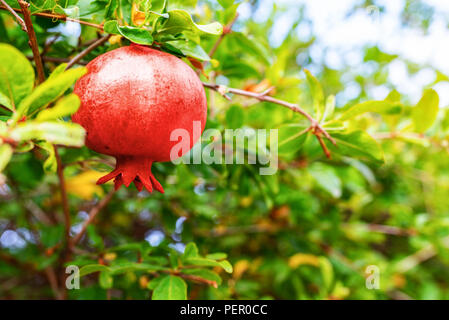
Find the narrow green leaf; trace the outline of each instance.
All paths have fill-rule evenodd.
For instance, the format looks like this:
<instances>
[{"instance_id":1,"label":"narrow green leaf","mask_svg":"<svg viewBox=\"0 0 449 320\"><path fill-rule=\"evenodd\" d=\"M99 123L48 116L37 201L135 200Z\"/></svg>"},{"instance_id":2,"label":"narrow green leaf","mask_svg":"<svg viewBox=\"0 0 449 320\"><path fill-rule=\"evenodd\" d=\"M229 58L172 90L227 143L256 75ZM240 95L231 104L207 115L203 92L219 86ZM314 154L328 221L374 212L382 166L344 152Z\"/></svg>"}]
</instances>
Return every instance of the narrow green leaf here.
<instances>
[{"instance_id":1,"label":"narrow green leaf","mask_svg":"<svg viewBox=\"0 0 449 320\"><path fill-rule=\"evenodd\" d=\"M108 289L112 288L113 284L113 278L110 272L108 271L100 271L99 278L99 282L100 286L104 289Z\"/></svg>"},{"instance_id":2,"label":"narrow green leaf","mask_svg":"<svg viewBox=\"0 0 449 320\"><path fill-rule=\"evenodd\" d=\"M218 253L214 253L208 254L207 253L206 258L216 260L220 260L225 259L227 258L227 254L222 252L216 252Z\"/></svg>"},{"instance_id":3,"label":"narrow green leaf","mask_svg":"<svg viewBox=\"0 0 449 320\"><path fill-rule=\"evenodd\" d=\"M305 69L304 68L308 82L310 86L313 99L313 104L315 112L315 116L320 122L324 114L324 95L322 87L320 83L317 78L312 75L309 70Z\"/></svg>"},{"instance_id":4,"label":"narrow green leaf","mask_svg":"<svg viewBox=\"0 0 449 320\"><path fill-rule=\"evenodd\" d=\"M59 65L51 72L51 73L48 78L49 79L51 79L63 73L65 70L67 66L67 63L63 63Z\"/></svg>"},{"instance_id":5,"label":"narrow green leaf","mask_svg":"<svg viewBox=\"0 0 449 320\"><path fill-rule=\"evenodd\" d=\"M338 120L345 121L353 118L361 114L368 112L373 112L383 114L396 114L401 113L402 107L396 103L392 103L388 101L382 100L380 101L368 101L357 104L353 106L346 111L340 116Z\"/></svg>"},{"instance_id":6,"label":"narrow green leaf","mask_svg":"<svg viewBox=\"0 0 449 320\"><path fill-rule=\"evenodd\" d=\"M324 284L326 289L329 290L331 287L333 281L334 275L333 269L332 265L328 259L324 257L320 257L319 260L320 268L323 279Z\"/></svg>"},{"instance_id":7,"label":"narrow green leaf","mask_svg":"<svg viewBox=\"0 0 449 320\"><path fill-rule=\"evenodd\" d=\"M163 46L164 47L171 51L178 52L185 56L194 58L201 61L208 61L211 59L201 46L189 40L177 40L175 41L169 41L164 43Z\"/></svg>"},{"instance_id":8,"label":"narrow green leaf","mask_svg":"<svg viewBox=\"0 0 449 320\"><path fill-rule=\"evenodd\" d=\"M118 28L119 26L117 21L115 20L110 20L105 22L103 28L106 33L113 34L120 34L120 32Z\"/></svg>"},{"instance_id":9,"label":"narrow green leaf","mask_svg":"<svg viewBox=\"0 0 449 320\"><path fill-rule=\"evenodd\" d=\"M150 290L154 290L164 278L164 276L160 276L160 277L155 278L150 281L147 286L148 289Z\"/></svg>"},{"instance_id":10,"label":"narrow green leaf","mask_svg":"<svg viewBox=\"0 0 449 320\"><path fill-rule=\"evenodd\" d=\"M11 146L8 144L4 144L0 145L0 172L1 172L5 169L11 158L13 154L13 150Z\"/></svg>"},{"instance_id":11,"label":"narrow green leaf","mask_svg":"<svg viewBox=\"0 0 449 320\"><path fill-rule=\"evenodd\" d=\"M221 267L228 273L232 273L233 272L233 268L229 261L225 260L218 262Z\"/></svg>"},{"instance_id":12,"label":"narrow green leaf","mask_svg":"<svg viewBox=\"0 0 449 320\"><path fill-rule=\"evenodd\" d=\"M58 144L62 145L80 147L84 145L85 130L79 124L64 122L39 122L29 121L18 125L11 131L10 136L13 139L17 141L23 141L36 139L37 140L44 140L54 144Z\"/></svg>"},{"instance_id":13,"label":"narrow green leaf","mask_svg":"<svg viewBox=\"0 0 449 320\"><path fill-rule=\"evenodd\" d=\"M219 267L223 268L226 272L231 273L232 271L232 265L227 261L216 261L211 259L205 258L197 257L195 258L190 258L186 259L185 263L188 265L203 266L215 267Z\"/></svg>"},{"instance_id":14,"label":"narrow green leaf","mask_svg":"<svg viewBox=\"0 0 449 320\"><path fill-rule=\"evenodd\" d=\"M165 33L174 34L181 33L185 31L195 33L204 33L214 35L219 35L222 33L223 29L222 25L217 22L205 25L199 25L194 22L190 14L184 10L177 9L168 11L169 17L165 23L159 31L159 33Z\"/></svg>"},{"instance_id":15,"label":"narrow green leaf","mask_svg":"<svg viewBox=\"0 0 449 320\"><path fill-rule=\"evenodd\" d=\"M33 92L22 101L13 119L16 122L24 116L44 107L62 95L66 90L72 86L74 82L86 73L87 69L83 67L81 68L76 68L65 71L47 80L36 88Z\"/></svg>"},{"instance_id":16,"label":"narrow green leaf","mask_svg":"<svg viewBox=\"0 0 449 320\"><path fill-rule=\"evenodd\" d=\"M123 263L119 265L109 268L111 269L111 273L115 275L117 274L121 274L130 271L138 271L153 272L157 271L166 270L167 268L161 266L149 264L147 263L135 263L129 262L131 263Z\"/></svg>"},{"instance_id":17,"label":"narrow green leaf","mask_svg":"<svg viewBox=\"0 0 449 320\"><path fill-rule=\"evenodd\" d=\"M218 0L219 4L224 8L226 9L227 8L233 5L234 4L234 0Z\"/></svg>"},{"instance_id":18,"label":"narrow green leaf","mask_svg":"<svg viewBox=\"0 0 449 320\"><path fill-rule=\"evenodd\" d=\"M153 38L149 31L145 29L137 27L127 26L119 26L118 29L119 33L126 38L132 42L143 45L151 45L153 42Z\"/></svg>"},{"instance_id":19,"label":"narrow green leaf","mask_svg":"<svg viewBox=\"0 0 449 320\"><path fill-rule=\"evenodd\" d=\"M323 116L321 122L323 122L330 118L334 113L335 108L336 100L334 95L330 95L326 100L326 102Z\"/></svg>"},{"instance_id":20,"label":"narrow green leaf","mask_svg":"<svg viewBox=\"0 0 449 320\"><path fill-rule=\"evenodd\" d=\"M354 158L358 158L362 160L366 160L376 162L374 163L380 164L384 162L384 155L381 147L374 138L373 138L367 133L363 131L354 131L349 133L333 133L332 136L335 140L337 144L336 147L331 144L329 146L331 150L337 154L345 155Z\"/></svg>"},{"instance_id":21,"label":"narrow green leaf","mask_svg":"<svg viewBox=\"0 0 449 320\"><path fill-rule=\"evenodd\" d=\"M90 264L92 265L87 265L80 268L80 277L93 273L103 271L110 271L110 270L107 266L98 264Z\"/></svg>"},{"instance_id":22,"label":"narrow green leaf","mask_svg":"<svg viewBox=\"0 0 449 320\"><path fill-rule=\"evenodd\" d=\"M158 284L154 290L152 296L153 300L187 300L187 285L183 279L176 276L170 275L163 278Z\"/></svg>"},{"instance_id":23,"label":"narrow green leaf","mask_svg":"<svg viewBox=\"0 0 449 320\"><path fill-rule=\"evenodd\" d=\"M53 146L51 143L44 141L40 141L35 144L44 150L48 153L48 157L44 162L43 167L46 172L56 172L57 167L57 163L55 155L55 151Z\"/></svg>"},{"instance_id":24,"label":"narrow green leaf","mask_svg":"<svg viewBox=\"0 0 449 320\"><path fill-rule=\"evenodd\" d=\"M307 130L309 127L308 125L296 124L289 124L281 126L278 130L278 153L281 155L286 155L295 153L301 149L307 137Z\"/></svg>"},{"instance_id":25,"label":"narrow green leaf","mask_svg":"<svg viewBox=\"0 0 449 320\"><path fill-rule=\"evenodd\" d=\"M230 41L232 46L235 46L246 53L248 53L261 61L266 65L271 64L273 59L268 50L261 42L260 40L256 39L249 35L247 35L241 32L234 32L234 31L226 36L226 41Z\"/></svg>"},{"instance_id":26,"label":"narrow green leaf","mask_svg":"<svg viewBox=\"0 0 449 320\"><path fill-rule=\"evenodd\" d=\"M315 163L308 168L308 172L312 175L316 182L320 187L326 191L335 198L340 198L342 194L342 184L341 180L336 173L335 169L333 167L320 163Z\"/></svg>"},{"instance_id":27,"label":"narrow green leaf","mask_svg":"<svg viewBox=\"0 0 449 320\"><path fill-rule=\"evenodd\" d=\"M34 71L29 61L21 52L11 45L2 43L0 46L0 93L7 98L7 101L4 97L0 103L11 109L13 104L18 105L26 96L30 94L33 88L35 76Z\"/></svg>"},{"instance_id":28,"label":"narrow green leaf","mask_svg":"<svg viewBox=\"0 0 449 320\"><path fill-rule=\"evenodd\" d=\"M436 120L439 109L439 97L436 91L432 89L428 89L424 91L424 92L422 97L416 106L412 110L412 118L415 128L417 132L422 133L428 130Z\"/></svg>"},{"instance_id":29,"label":"narrow green leaf","mask_svg":"<svg viewBox=\"0 0 449 320\"><path fill-rule=\"evenodd\" d=\"M53 108L45 109L38 114L35 121L41 121L55 120L61 118L65 116L71 115L77 111L80 105L80 101L79 97L75 94L71 94L61 98Z\"/></svg>"},{"instance_id":30,"label":"narrow green leaf","mask_svg":"<svg viewBox=\"0 0 449 320\"><path fill-rule=\"evenodd\" d=\"M108 0L108 2L105 8L105 12L104 16L105 20L109 20L112 16L113 17L115 12L118 7L118 0Z\"/></svg>"},{"instance_id":31,"label":"narrow green leaf","mask_svg":"<svg viewBox=\"0 0 449 320\"><path fill-rule=\"evenodd\" d=\"M195 243L191 242L186 245L183 256L186 258L192 258L197 257L199 256L198 249Z\"/></svg>"},{"instance_id":32,"label":"narrow green leaf","mask_svg":"<svg viewBox=\"0 0 449 320\"><path fill-rule=\"evenodd\" d=\"M2 92L0 90L0 105L1 105L7 108L12 111L13 109L12 101L11 101L9 97Z\"/></svg>"}]
</instances>

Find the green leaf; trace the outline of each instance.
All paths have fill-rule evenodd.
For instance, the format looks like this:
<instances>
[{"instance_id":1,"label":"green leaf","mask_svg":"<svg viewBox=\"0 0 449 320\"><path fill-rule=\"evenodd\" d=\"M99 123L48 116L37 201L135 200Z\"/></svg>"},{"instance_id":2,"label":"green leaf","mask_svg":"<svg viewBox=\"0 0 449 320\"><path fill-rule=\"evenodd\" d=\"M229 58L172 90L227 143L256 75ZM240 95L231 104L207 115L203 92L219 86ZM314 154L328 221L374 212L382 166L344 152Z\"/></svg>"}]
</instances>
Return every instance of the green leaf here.
<instances>
[{"instance_id":1,"label":"green leaf","mask_svg":"<svg viewBox=\"0 0 449 320\"><path fill-rule=\"evenodd\" d=\"M120 34L120 32L118 28L119 26L117 21L115 20L110 20L105 22L103 27L104 31L105 32L111 34Z\"/></svg>"},{"instance_id":2,"label":"green leaf","mask_svg":"<svg viewBox=\"0 0 449 320\"><path fill-rule=\"evenodd\" d=\"M75 94L71 94L66 96L59 100L57 104L53 108L45 109L38 114L35 121L42 121L55 120L62 117L66 116L71 115L77 111L80 105L80 101L79 97Z\"/></svg>"},{"instance_id":3,"label":"green leaf","mask_svg":"<svg viewBox=\"0 0 449 320\"><path fill-rule=\"evenodd\" d=\"M23 141L36 139L37 140L44 140L54 144L58 144L62 145L80 147L84 145L85 131L80 125L74 123L62 122L41 122L28 121L28 122L19 124L11 131L10 136L13 139L17 141Z\"/></svg>"},{"instance_id":4,"label":"green leaf","mask_svg":"<svg viewBox=\"0 0 449 320\"><path fill-rule=\"evenodd\" d=\"M273 59L266 48L259 40L255 39L249 35L246 35L240 32L234 31L226 36L226 41L231 41L231 46L234 46L245 52L250 54L254 57L259 59L266 65L271 64Z\"/></svg>"},{"instance_id":5,"label":"green leaf","mask_svg":"<svg viewBox=\"0 0 449 320\"><path fill-rule=\"evenodd\" d=\"M170 8L195 8L195 7L197 4L198 0L170 0L168 1L167 1Z\"/></svg>"},{"instance_id":6,"label":"green leaf","mask_svg":"<svg viewBox=\"0 0 449 320\"><path fill-rule=\"evenodd\" d=\"M126 38L132 42L143 45L151 45L153 42L153 38L149 31L145 29L137 27L127 26L119 26L118 29L119 33Z\"/></svg>"},{"instance_id":7,"label":"green leaf","mask_svg":"<svg viewBox=\"0 0 449 320\"><path fill-rule=\"evenodd\" d=\"M48 153L48 157L44 162L43 167L46 172L56 172L57 167L57 163L55 155L55 151L53 146L50 142L40 141L35 144L44 150Z\"/></svg>"},{"instance_id":8,"label":"green leaf","mask_svg":"<svg viewBox=\"0 0 449 320\"><path fill-rule=\"evenodd\" d=\"M198 249L195 243L191 242L186 245L183 256L186 258L192 258L197 257L199 256Z\"/></svg>"},{"instance_id":9,"label":"green leaf","mask_svg":"<svg viewBox=\"0 0 449 320\"><path fill-rule=\"evenodd\" d=\"M13 151L12 147L8 144L4 144L0 145L0 172L1 172L5 169L11 158L13 153Z\"/></svg>"},{"instance_id":10,"label":"green leaf","mask_svg":"<svg viewBox=\"0 0 449 320\"><path fill-rule=\"evenodd\" d=\"M112 16L113 17L115 12L118 7L118 0L108 0L108 2L105 8L105 12L104 16L105 20L109 20Z\"/></svg>"},{"instance_id":11,"label":"green leaf","mask_svg":"<svg viewBox=\"0 0 449 320\"><path fill-rule=\"evenodd\" d=\"M68 64L67 63L63 63L59 65L51 72L51 73L48 78L49 79L51 79L63 73L65 70Z\"/></svg>"},{"instance_id":12,"label":"green leaf","mask_svg":"<svg viewBox=\"0 0 449 320\"><path fill-rule=\"evenodd\" d=\"M323 116L321 122L323 122L327 119L331 117L334 113L335 108L336 100L334 95L330 95L326 100L326 102Z\"/></svg>"},{"instance_id":13,"label":"green leaf","mask_svg":"<svg viewBox=\"0 0 449 320\"><path fill-rule=\"evenodd\" d=\"M380 101L368 101L360 103L355 105L350 108L340 116L338 120L343 121L349 120L361 114L368 112L372 112L391 115L401 113L402 107L396 103L392 103L388 101L382 100Z\"/></svg>"},{"instance_id":14,"label":"green leaf","mask_svg":"<svg viewBox=\"0 0 449 320\"><path fill-rule=\"evenodd\" d=\"M416 132L422 133L428 130L436 120L439 109L439 97L436 91L432 89L428 89L424 91L424 92L422 97L416 106L412 110L411 116L415 127Z\"/></svg>"},{"instance_id":15,"label":"green leaf","mask_svg":"<svg viewBox=\"0 0 449 320\"><path fill-rule=\"evenodd\" d=\"M149 264L147 263L135 263L131 262L129 263L123 263L119 265L110 268L113 275L114 274L121 274L130 271L138 271L153 272L157 271L166 270L167 268L161 266Z\"/></svg>"},{"instance_id":16,"label":"green leaf","mask_svg":"<svg viewBox=\"0 0 449 320\"><path fill-rule=\"evenodd\" d=\"M150 290L154 290L164 278L164 276L160 276L162 277L158 277L153 279L148 283L147 288Z\"/></svg>"},{"instance_id":17,"label":"green leaf","mask_svg":"<svg viewBox=\"0 0 449 320\"><path fill-rule=\"evenodd\" d=\"M223 30L222 24L215 22L205 25L199 25L194 22L190 14L184 10L176 9L168 11L169 17L158 33L178 34L184 32L189 32L194 34L203 33L214 35L220 35Z\"/></svg>"},{"instance_id":18,"label":"green leaf","mask_svg":"<svg viewBox=\"0 0 449 320\"><path fill-rule=\"evenodd\" d=\"M73 83L88 71L85 67L67 70L47 80L36 88L33 92L22 101L13 119L16 122L24 116L44 107L59 97L69 88L73 85Z\"/></svg>"},{"instance_id":19,"label":"green leaf","mask_svg":"<svg viewBox=\"0 0 449 320\"><path fill-rule=\"evenodd\" d=\"M225 259L227 258L227 254L222 252L216 252L218 253L214 253L208 254L207 253L206 258L216 260L220 260Z\"/></svg>"},{"instance_id":20,"label":"green leaf","mask_svg":"<svg viewBox=\"0 0 449 320\"><path fill-rule=\"evenodd\" d=\"M315 116L320 122L324 114L324 95L322 87L320 83L317 78L312 75L309 70L305 69L304 69L308 81L310 86L313 99L313 104L315 112Z\"/></svg>"},{"instance_id":21,"label":"green leaf","mask_svg":"<svg viewBox=\"0 0 449 320\"><path fill-rule=\"evenodd\" d=\"M320 257L319 260L320 268L326 290L330 290L333 281L334 275L333 269L332 265L328 259L324 257Z\"/></svg>"},{"instance_id":22,"label":"green leaf","mask_svg":"<svg viewBox=\"0 0 449 320\"><path fill-rule=\"evenodd\" d=\"M208 55L201 46L189 40L176 40L174 41L169 41L164 43L163 46L165 48L176 53L180 53L185 56L194 58L201 61L210 61L210 57Z\"/></svg>"},{"instance_id":23,"label":"green leaf","mask_svg":"<svg viewBox=\"0 0 449 320\"><path fill-rule=\"evenodd\" d=\"M112 288L113 284L113 278L110 272L108 271L101 271L99 275L99 282L100 286L104 289L108 289Z\"/></svg>"},{"instance_id":24,"label":"green leaf","mask_svg":"<svg viewBox=\"0 0 449 320\"><path fill-rule=\"evenodd\" d=\"M184 269L181 273L188 275L193 275L210 281L214 281L217 285L217 286L221 284L222 280L220 276L216 273L210 270L205 269L201 269L197 268L199 269Z\"/></svg>"},{"instance_id":25,"label":"green leaf","mask_svg":"<svg viewBox=\"0 0 449 320\"><path fill-rule=\"evenodd\" d=\"M340 198L342 194L342 184L341 180L336 173L335 169L330 166L320 163L315 163L308 168L308 172L312 175L316 182L320 187L326 191L335 198Z\"/></svg>"},{"instance_id":26,"label":"green leaf","mask_svg":"<svg viewBox=\"0 0 449 320\"><path fill-rule=\"evenodd\" d=\"M19 50L8 44L0 44L0 94L0 104L1 104L11 109L13 105L18 105L26 96L30 94L33 88L35 77L34 71L29 61Z\"/></svg>"},{"instance_id":27,"label":"green leaf","mask_svg":"<svg viewBox=\"0 0 449 320\"><path fill-rule=\"evenodd\" d=\"M150 32L146 29L142 27L124 26L120 26L116 20L109 20L104 25L104 31L111 34L119 34L131 41L131 42L143 45L151 45L153 42L153 37Z\"/></svg>"},{"instance_id":28,"label":"green leaf","mask_svg":"<svg viewBox=\"0 0 449 320\"><path fill-rule=\"evenodd\" d=\"M227 110L226 114L225 119L226 117L227 128L232 129L236 129L241 128L244 123L244 114L243 110L240 106L234 105L233 105Z\"/></svg>"},{"instance_id":29,"label":"green leaf","mask_svg":"<svg viewBox=\"0 0 449 320\"><path fill-rule=\"evenodd\" d=\"M0 91L0 105L1 105L7 108L12 111L13 109L13 105L11 100L10 99L10 98ZM1 111L3 111L2 109Z\"/></svg>"},{"instance_id":30,"label":"green leaf","mask_svg":"<svg viewBox=\"0 0 449 320\"><path fill-rule=\"evenodd\" d=\"M153 300L187 300L187 285L183 279L176 276L170 275L163 278L158 284L154 290L152 296Z\"/></svg>"},{"instance_id":31,"label":"green leaf","mask_svg":"<svg viewBox=\"0 0 449 320\"><path fill-rule=\"evenodd\" d=\"M233 5L234 4L234 0L218 0L219 4L224 8L226 9L227 8Z\"/></svg>"},{"instance_id":32,"label":"green leaf","mask_svg":"<svg viewBox=\"0 0 449 320\"><path fill-rule=\"evenodd\" d=\"M103 271L109 272L110 270L107 266L98 264L90 264L92 265L87 265L80 268L80 277L93 273Z\"/></svg>"},{"instance_id":33,"label":"green leaf","mask_svg":"<svg viewBox=\"0 0 449 320\"><path fill-rule=\"evenodd\" d=\"M381 146L377 142L377 141L364 131L355 131L348 133L333 133L332 136L335 140L337 144L336 147L331 144L329 145L331 150L336 153L348 156L352 158L358 158L362 160L366 160L376 162L374 163L380 164L384 162L384 155Z\"/></svg>"},{"instance_id":34,"label":"green leaf","mask_svg":"<svg viewBox=\"0 0 449 320\"><path fill-rule=\"evenodd\" d=\"M221 268L222 267L227 273L231 273L233 272L233 268L229 261L225 260L218 262Z\"/></svg>"},{"instance_id":35,"label":"green leaf","mask_svg":"<svg viewBox=\"0 0 449 320\"><path fill-rule=\"evenodd\" d=\"M189 258L185 261L187 265L205 266L214 267L219 267L223 268L226 272L231 273L232 273L232 265L227 261L216 261L211 259L205 258L198 257L194 258Z\"/></svg>"},{"instance_id":36,"label":"green leaf","mask_svg":"<svg viewBox=\"0 0 449 320\"><path fill-rule=\"evenodd\" d=\"M278 132L278 153L281 155L286 155L295 153L301 149L307 137L307 131L309 127L308 125L296 124L287 124L279 127Z\"/></svg>"}]
</instances>

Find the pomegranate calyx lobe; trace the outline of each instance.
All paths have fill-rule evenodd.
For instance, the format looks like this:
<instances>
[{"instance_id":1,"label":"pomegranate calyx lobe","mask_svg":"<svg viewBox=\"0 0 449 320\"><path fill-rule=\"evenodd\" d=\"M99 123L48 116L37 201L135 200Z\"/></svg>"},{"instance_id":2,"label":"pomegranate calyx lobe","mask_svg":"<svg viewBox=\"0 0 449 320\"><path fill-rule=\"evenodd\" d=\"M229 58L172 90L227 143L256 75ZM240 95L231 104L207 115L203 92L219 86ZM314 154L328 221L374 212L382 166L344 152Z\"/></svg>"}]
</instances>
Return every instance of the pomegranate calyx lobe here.
<instances>
[{"instance_id":1,"label":"pomegranate calyx lobe","mask_svg":"<svg viewBox=\"0 0 449 320\"><path fill-rule=\"evenodd\" d=\"M144 186L149 192L153 192L153 188L162 193L164 193L164 189L151 172L152 161L151 159L128 156L118 156L115 170L98 180L96 184L103 184L113 179L114 179L115 190L118 190L123 184L127 187L133 182L138 190L142 191Z\"/></svg>"}]
</instances>

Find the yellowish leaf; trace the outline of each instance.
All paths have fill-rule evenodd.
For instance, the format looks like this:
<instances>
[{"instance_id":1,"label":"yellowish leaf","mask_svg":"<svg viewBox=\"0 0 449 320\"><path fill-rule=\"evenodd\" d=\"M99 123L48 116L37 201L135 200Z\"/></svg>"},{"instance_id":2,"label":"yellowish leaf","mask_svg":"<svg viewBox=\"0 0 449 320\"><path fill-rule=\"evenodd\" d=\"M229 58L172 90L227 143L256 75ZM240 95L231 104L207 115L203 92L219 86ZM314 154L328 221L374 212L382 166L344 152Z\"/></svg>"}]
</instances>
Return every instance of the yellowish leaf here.
<instances>
[{"instance_id":1,"label":"yellowish leaf","mask_svg":"<svg viewBox=\"0 0 449 320\"><path fill-rule=\"evenodd\" d=\"M132 9L132 21L136 26L140 26L144 24L146 16L145 13L139 10L138 7L137 3L134 3Z\"/></svg>"},{"instance_id":2,"label":"yellowish leaf","mask_svg":"<svg viewBox=\"0 0 449 320\"><path fill-rule=\"evenodd\" d=\"M120 35L112 35L109 39L109 43L113 45L114 44L119 44L121 42L122 36Z\"/></svg>"},{"instance_id":3,"label":"yellowish leaf","mask_svg":"<svg viewBox=\"0 0 449 320\"><path fill-rule=\"evenodd\" d=\"M301 265L310 265L318 267L320 264L320 258L314 255L301 253L297 253L289 258L288 264L290 268L294 269Z\"/></svg>"},{"instance_id":4,"label":"yellowish leaf","mask_svg":"<svg viewBox=\"0 0 449 320\"><path fill-rule=\"evenodd\" d=\"M103 189L96 184L97 180L105 174L100 172L94 171L87 171L75 176L68 179L66 183L67 191L70 194L76 195L78 197L85 200L91 200L95 195L102 196L103 194Z\"/></svg>"},{"instance_id":5,"label":"yellowish leaf","mask_svg":"<svg viewBox=\"0 0 449 320\"><path fill-rule=\"evenodd\" d=\"M240 260L234 264L233 269L233 275L234 279L239 279L242 275L250 266L250 264L248 260Z\"/></svg>"}]
</instances>

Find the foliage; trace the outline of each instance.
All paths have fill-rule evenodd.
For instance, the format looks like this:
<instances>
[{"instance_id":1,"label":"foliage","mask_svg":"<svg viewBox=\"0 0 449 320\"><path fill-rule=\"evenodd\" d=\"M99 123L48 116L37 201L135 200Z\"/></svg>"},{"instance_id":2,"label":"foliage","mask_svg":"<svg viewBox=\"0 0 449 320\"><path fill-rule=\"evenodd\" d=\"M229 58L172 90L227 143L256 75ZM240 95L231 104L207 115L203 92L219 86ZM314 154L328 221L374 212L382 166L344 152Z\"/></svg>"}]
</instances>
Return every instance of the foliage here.
<instances>
[{"instance_id":1,"label":"foliage","mask_svg":"<svg viewBox=\"0 0 449 320\"><path fill-rule=\"evenodd\" d=\"M344 89L350 69L333 70L324 65L316 74L304 68L317 63L309 59L304 65L298 65L296 55L308 52L313 41L301 41L294 32L289 33L281 45L274 48L266 39L281 8L274 7L267 24L235 20L240 1L114 0L37 1L31 1L32 20L41 53L44 57L46 80L39 84L36 79L27 35L6 9L0 12L0 171L0 298L64 298L63 282L52 284L50 275L65 276L65 265L80 266L81 289L66 292L71 299L244 299L384 299L407 295L413 298L448 298L449 198L449 173L447 164L449 117L432 85L449 78L443 76L423 90L421 99L415 103L389 85L391 92L382 100L371 100L367 88L386 83L384 75L389 64L401 57L383 52L378 47L365 49L365 63L374 62L373 73L352 75L362 89L357 98L342 104L335 98ZM68 68L66 63L104 34L111 34L107 42L88 51L78 63L82 64L107 51L133 42L154 47L182 58L196 70L204 82L223 84L221 93L231 96L231 102L223 98L220 92L208 91L209 112L207 126L223 132L227 129L279 129L279 171L273 176L260 176L255 165L238 164L225 165L154 163L155 174L164 184L165 194L138 192L134 187L120 189L108 203L103 203L113 186L95 186L96 179L113 165L111 158L95 153L84 146L84 130L69 120L81 102L72 92L74 82L87 71L84 67ZM336 143L320 139L321 135L303 116L277 104L228 93L228 86L298 104L329 133ZM365 268L369 265L379 266L381 274L381 290L368 290L365 285ZM95 25L82 24L79 36L63 32L61 15ZM63 218L64 194L59 173L65 178L71 224L67 240L67 221ZM403 15L404 23L426 25L413 10L408 0ZM79 242L69 246L83 226L87 227ZM94 221L87 226L88 215L100 210ZM263 152L249 148L235 152ZM6 0L14 8L19 8L16 1ZM52 13L53 20L37 14ZM322 148L330 150L331 158L327 158Z\"/></svg>"}]
</instances>

